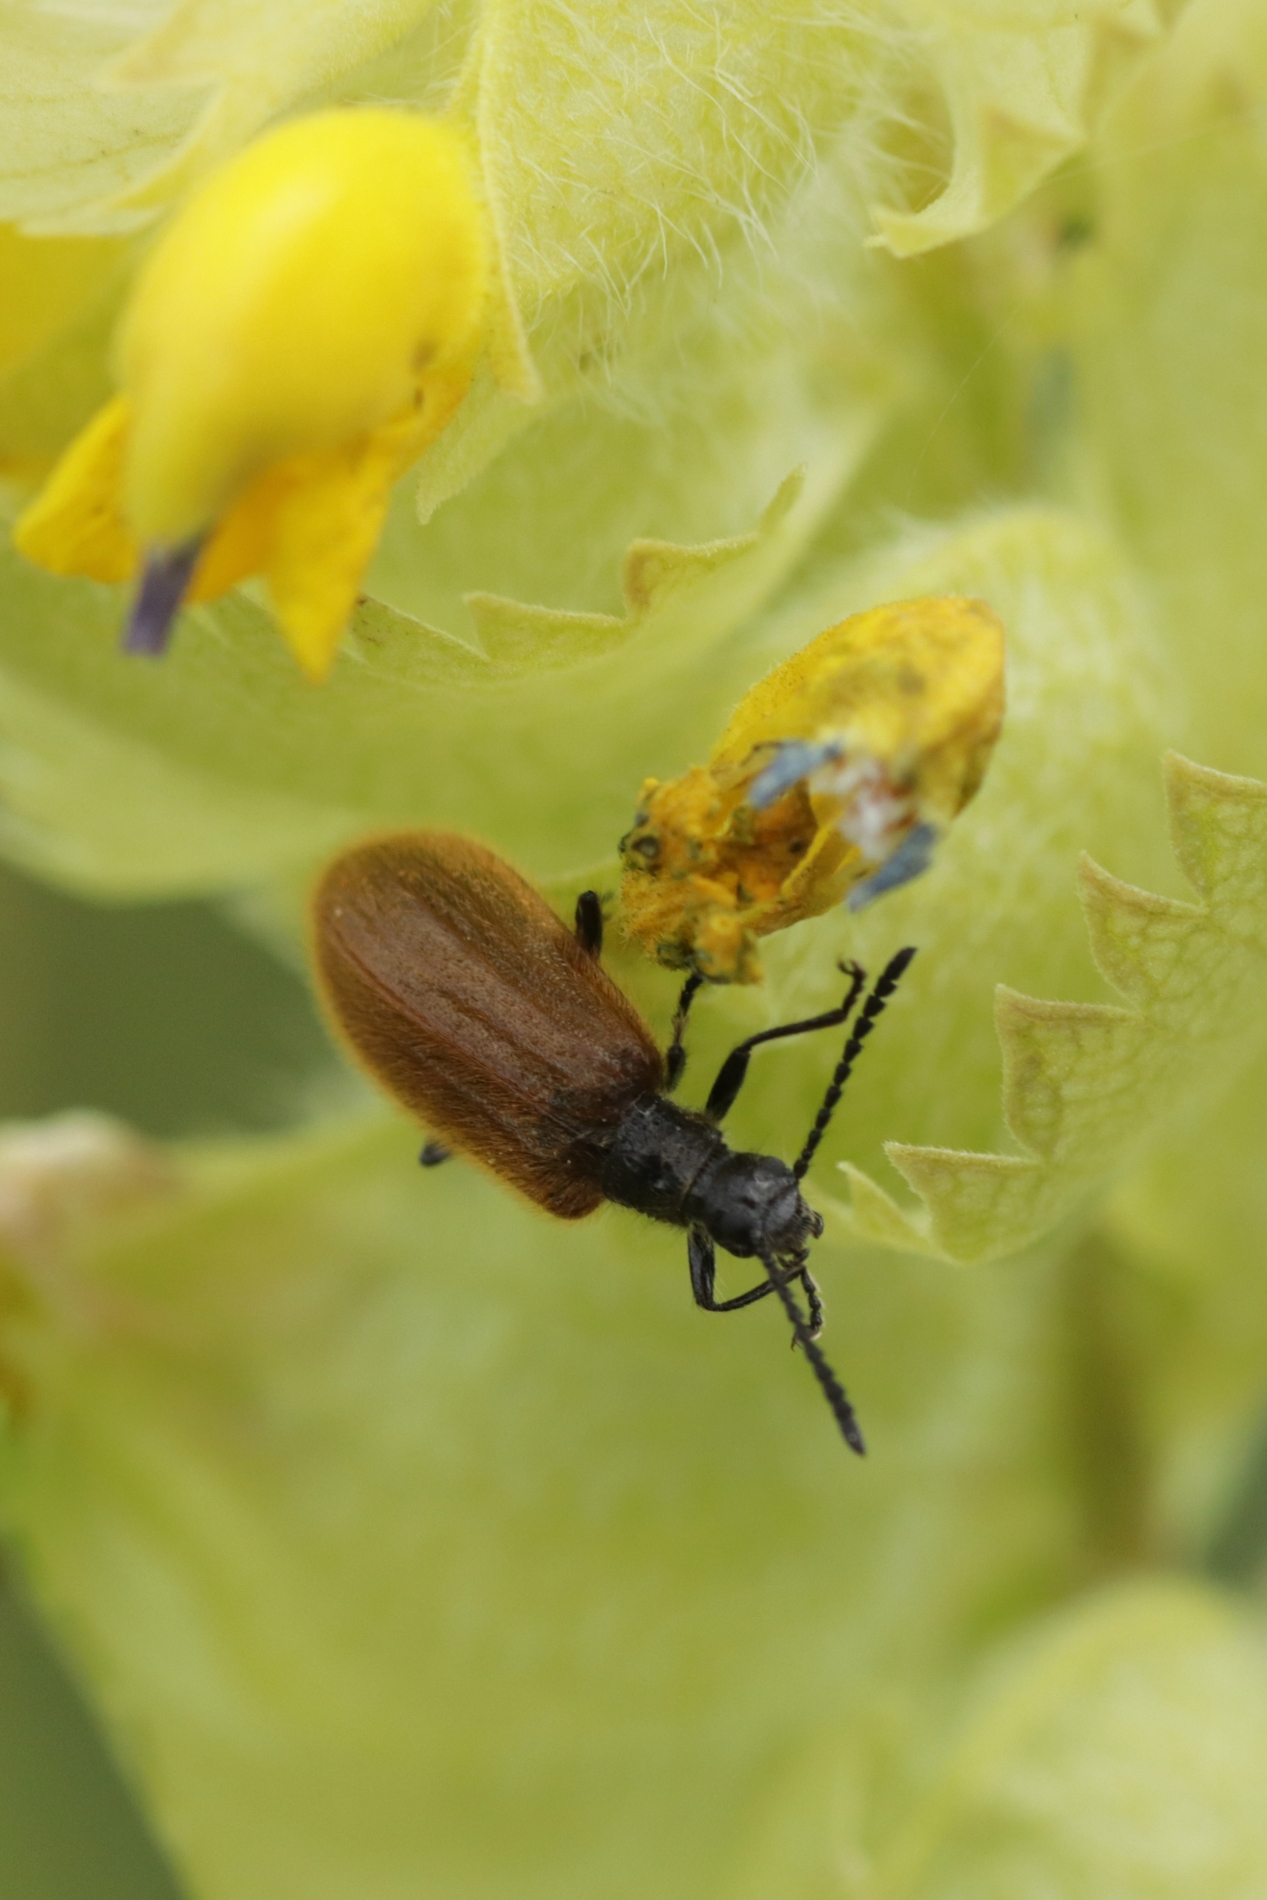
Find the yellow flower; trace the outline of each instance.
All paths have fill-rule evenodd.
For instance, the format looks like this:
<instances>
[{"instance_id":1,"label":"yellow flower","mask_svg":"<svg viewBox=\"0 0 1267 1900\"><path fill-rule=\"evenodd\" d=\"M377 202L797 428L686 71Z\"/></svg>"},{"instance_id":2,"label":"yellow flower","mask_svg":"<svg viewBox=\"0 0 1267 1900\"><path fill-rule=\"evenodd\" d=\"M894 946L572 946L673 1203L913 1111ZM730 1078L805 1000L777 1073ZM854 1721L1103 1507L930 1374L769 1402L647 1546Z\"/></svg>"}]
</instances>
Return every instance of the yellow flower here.
<instances>
[{"instance_id":1,"label":"yellow flower","mask_svg":"<svg viewBox=\"0 0 1267 1900\"><path fill-rule=\"evenodd\" d=\"M164 0L162 7L10 7L2 194L18 330L0 398L0 446L18 477L103 401L99 316L140 221L302 98L429 102L475 151L488 277L472 391L419 466L421 524L395 505L331 691L311 692L242 592L196 611L176 666L126 665L111 653L112 591L0 558L0 849L63 886L110 898L210 896L292 951L306 869L358 835L420 824L470 831L525 869L566 917L582 884L603 890L641 780L708 766L656 805L670 875L637 874L670 947L767 963L761 989L713 984L696 1006L683 1099L699 1103L733 1043L838 1008L842 950L874 969L905 939L921 952L814 1157L829 1354L857 1395L876 1456L850 1472L818 1399L753 1314L693 1318L681 1239L631 1215L553 1224L459 1163L423 1175L410 1129L366 1114L156 1157L102 1125L0 1139L0 1495L6 1555L68 1653L189 1893L373 1900L404 1893L923 1900L1030 1893L1234 1900L1267 1862L1267 1674L1256 1440L1264 1402L1267 1046L1267 539L1257 530L1266 468L1267 6L1247 0L903 0L881 7L684 0ZM290 1048L286 990L236 957L217 1004L202 978L228 948L208 917L184 1012L195 1035L160 1074L164 1032L80 909L6 906L0 1000L11 1098L67 1082L67 1021L101 1027L97 1085L184 1126L260 1118L259 1057ZM975 597L1007 626L1007 719L976 803L951 823L989 749L999 636L909 693L837 623L871 602L930 600L929 643ZM841 1062L846 1031L789 1039L756 1061L728 1132L738 1146L795 1155ZM46 1863L93 1819L74 1778L5 1827L6 1865ZM920 827L947 825L932 875L850 917ZM532 414L496 372L504 310L530 340L544 398ZM299 1045L269 1100L298 1119L341 1098ZM680 984L638 951L618 967L663 1038ZM117 1823L89 1844L98 1884L138 1893L169 1876L120 1864ZM1156 765L1169 744L1221 770L1168 763L1169 850ZM168 968L172 936L160 913L133 942ZM763 942L801 907L837 906Z\"/></svg>"},{"instance_id":2,"label":"yellow flower","mask_svg":"<svg viewBox=\"0 0 1267 1900\"><path fill-rule=\"evenodd\" d=\"M459 133L441 122L395 109L344 109L289 122L247 149L192 197L146 260L115 344L122 391L88 422L16 528L17 545L30 559L55 572L119 582L144 569L124 643L133 652L160 653L181 601L213 598L250 574L264 574L281 627L300 665L316 680L327 672L398 476L443 429L465 396L482 339L487 270L483 216Z\"/></svg>"},{"instance_id":3,"label":"yellow flower","mask_svg":"<svg viewBox=\"0 0 1267 1900\"><path fill-rule=\"evenodd\" d=\"M1004 717L1003 628L984 602L934 597L877 607L829 629L755 685L741 703L706 767L695 767L677 780L645 782L634 827L621 842L625 927L664 965L695 970L715 981L758 981L755 939L847 901L853 910L926 870L937 840L980 785Z\"/></svg>"}]
</instances>

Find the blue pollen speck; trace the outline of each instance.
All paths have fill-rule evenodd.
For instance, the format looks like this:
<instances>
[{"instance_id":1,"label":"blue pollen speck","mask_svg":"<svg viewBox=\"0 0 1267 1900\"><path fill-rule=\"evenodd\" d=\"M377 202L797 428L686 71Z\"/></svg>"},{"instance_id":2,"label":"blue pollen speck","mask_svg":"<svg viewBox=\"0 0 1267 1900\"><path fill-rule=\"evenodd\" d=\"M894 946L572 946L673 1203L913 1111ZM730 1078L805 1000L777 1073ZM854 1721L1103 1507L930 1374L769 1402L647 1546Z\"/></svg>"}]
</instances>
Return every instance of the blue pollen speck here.
<instances>
[{"instance_id":1,"label":"blue pollen speck","mask_svg":"<svg viewBox=\"0 0 1267 1900\"><path fill-rule=\"evenodd\" d=\"M929 823L921 823L914 827L897 851L868 878L852 887L845 900L849 912L855 912L865 907L881 895L914 880L928 868L939 836L938 828Z\"/></svg>"},{"instance_id":2,"label":"blue pollen speck","mask_svg":"<svg viewBox=\"0 0 1267 1900\"><path fill-rule=\"evenodd\" d=\"M826 763L839 761L843 754L838 740L813 744L801 741L781 742L773 759L754 780L747 793L747 804L758 810L768 807L787 790Z\"/></svg>"}]
</instances>

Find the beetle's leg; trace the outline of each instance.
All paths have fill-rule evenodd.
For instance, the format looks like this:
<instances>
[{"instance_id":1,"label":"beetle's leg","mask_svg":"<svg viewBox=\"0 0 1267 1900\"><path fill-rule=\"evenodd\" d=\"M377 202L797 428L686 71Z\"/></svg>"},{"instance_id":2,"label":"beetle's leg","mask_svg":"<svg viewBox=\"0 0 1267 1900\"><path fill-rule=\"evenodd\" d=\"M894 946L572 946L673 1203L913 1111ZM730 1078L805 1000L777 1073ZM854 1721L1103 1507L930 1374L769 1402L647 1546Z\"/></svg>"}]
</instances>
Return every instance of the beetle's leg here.
<instances>
[{"instance_id":1,"label":"beetle's leg","mask_svg":"<svg viewBox=\"0 0 1267 1900\"><path fill-rule=\"evenodd\" d=\"M867 999L830 1082L824 1100L799 1156L792 1168L798 1181L803 1178L822 1139L859 1052L894 991L901 977L916 953L914 947L908 946L897 953L888 963Z\"/></svg>"},{"instance_id":2,"label":"beetle's leg","mask_svg":"<svg viewBox=\"0 0 1267 1900\"><path fill-rule=\"evenodd\" d=\"M451 1158L451 1151L441 1143L433 1140L428 1140L424 1145L419 1156L419 1164L425 1168L432 1168L440 1165Z\"/></svg>"},{"instance_id":3,"label":"beetle's leg","mask_svg":"<svg viewBox=\"0 0 1267 1900\"><path fill-rule=\"evenodd\" d=\"M602 954L604 923L601 901L596 891L588 890L580 893L576 901L575 914L575 934L582 948L596 958Z\"/></svg>"},{"instance_id":4,"label":"beetle's leg","mask_svg":"<svg viewBox=\"0 0 1267 1900\"><path fill-rule=\"evenodd\" d=\"M751 1051L762 1043L813 1031L839 1026L847 1021L866 979L865 974L857 964L850 962L841 965L842 972L850 975L850 987L842 1004L836 1009L813 1018L761 1032L740 1043L726 1058L715 1080L704 1110L705 1115L712 1121L720 1122L732 1106L739 1093L747 1072Z\"/></svg>"},{"instance_id":5,"label":"beetle's leg","mask_svg":"<svg viewBox=\"0 0 1267 1900\"><path fill-rule=\"evenodd\" d=\"M721 1302L715 1300L715 1247L711 1238L703 1228L693 1226L688 1232L688 1256L692 1290L696 1304L706 1311L719 1313L734 1311L749 1306L775 1290L774 1282L768 1278L742 1294ZM813 1337L821 1327L822 1309L817 1289L802 1263L782 1275L785 1283L799 1280L806 1285L810 1309L809 1326Z\"/></svg>"},{"instance_id":6,"label":"beetle's leg","mask_svg":"<svg viewBox=\"0 0 1267 1900\"><path fill-rule=\"evenodd\" d=\"M692 972L685 981L673 1019L670 1045L665 1053L666 1073L665 1093L672 1093L680 1081L686 1066L686 1054L683 1039L687 1018L693 1000L704 980L698 973Z\"/></svg>"}]
</instances>

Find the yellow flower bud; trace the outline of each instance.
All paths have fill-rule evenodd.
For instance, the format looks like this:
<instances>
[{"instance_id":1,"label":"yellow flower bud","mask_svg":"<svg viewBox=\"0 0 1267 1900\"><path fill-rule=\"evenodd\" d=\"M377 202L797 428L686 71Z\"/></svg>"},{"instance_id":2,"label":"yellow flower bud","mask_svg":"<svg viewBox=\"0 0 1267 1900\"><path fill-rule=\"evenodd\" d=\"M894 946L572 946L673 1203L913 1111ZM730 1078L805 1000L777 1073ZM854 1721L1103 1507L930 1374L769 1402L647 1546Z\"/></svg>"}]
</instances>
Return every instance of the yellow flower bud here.
<instances>
[{"instance_id":1,"label":"yellow flower bud","mask_svg":"<svg viewBox=\"0 0 1267 1900\"><path fill-rule=\"evenodd\" d=\"M983 602L957 598L932 598L890 604L853 616L827 631L756 684L741 703L709 761L670 782L646 781L633 828L621 842L625 929L664 965L695 970L712 981L759 981L756 939L846 901L855 909L924 871L939 837L979 787L1001 726L1004 705L1002 625Z\"/></svg>"},{"instance_id":2,"label":"yellow flower bud","mask_svg":"<svg viewBox=\"0 0 1267 1900\"><path fill-rule=\"evenodd\" d=\"M380 530L393 481L447 424L466 392L483 336L488 261L483 216L461 136L450 125L397 109L342 109L289 122L245 150L196 192L159 240L142 269L116 339L122 395L87 426L19 525L16 541L29 557L54 570L114 580L145 558L146 574L127 639L134 650L160 651L179 601L212 597L251 572L264 573L287 638L310 674L324 674Z\"/></svg>"}]
</instances>

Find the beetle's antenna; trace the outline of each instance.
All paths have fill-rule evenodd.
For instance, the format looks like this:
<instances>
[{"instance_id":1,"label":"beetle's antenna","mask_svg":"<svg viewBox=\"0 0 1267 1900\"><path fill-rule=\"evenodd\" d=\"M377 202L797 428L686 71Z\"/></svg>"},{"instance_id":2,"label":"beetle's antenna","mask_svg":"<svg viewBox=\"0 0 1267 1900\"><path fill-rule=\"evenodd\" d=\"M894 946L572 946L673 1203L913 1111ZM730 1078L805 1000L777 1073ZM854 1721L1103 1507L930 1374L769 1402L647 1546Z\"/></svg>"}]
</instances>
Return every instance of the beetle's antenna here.
<instances>
[{"instance_id":1,"label":"beetle's antenna","mask_svg":"<svg viewBox=\"0 0 1267 1900\"><path fill-rule=\"evenodd\" d=\"M789 1285L789 1279L771 1255L764 1252L759 1254L768 1277L785 1308L797 1342L809 1361L844 1439L851 1449L860 1456L865 1454L866 1447L854 1410L842 1385L815 1341Z\"/></svg>"},{"instance_id":2,"label":"beetle's antenna","mask_svg":"<svg viewBox=\"0 0 1267 1900\"><path fill-rule=\"evenodd\" d=\"M915 946L906 946L892 957L871 991L850 1035L810 1132L792 1170L797 1181L803 1178L824 1135L860 1051L896 988L901 977L916 954Z\"/></svg>"},{"instance_id":3,"label":"beetle's antenna","mask_svg":"<svg viewBox=\"0 0 1267 1900\"><path fill-rule=\"evenodd\" d=\"M799 1267L798 1279L805 1292L808 1311L808 1325L812 1338L817 1339L822 1331L824 1314L820 1291L808 1267L808 1250L800 1249L796 1257Z\"/></svg>"}]
</instances>

